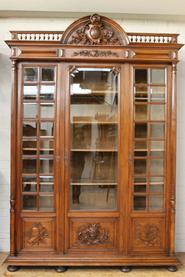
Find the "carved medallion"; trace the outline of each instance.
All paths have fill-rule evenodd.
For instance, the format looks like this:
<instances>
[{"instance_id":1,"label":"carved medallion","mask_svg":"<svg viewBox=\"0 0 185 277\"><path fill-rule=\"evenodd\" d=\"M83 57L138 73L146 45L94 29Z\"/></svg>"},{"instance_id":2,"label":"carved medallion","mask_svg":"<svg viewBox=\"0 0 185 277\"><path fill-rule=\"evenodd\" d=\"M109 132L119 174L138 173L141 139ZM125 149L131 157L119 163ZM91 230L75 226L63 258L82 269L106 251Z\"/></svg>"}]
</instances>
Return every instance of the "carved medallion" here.
<instances>
[{"instance_id":1,"label":"carved medallion","mask_svg":"<svg viewBox=\"0 0 185 277\"><path fill-rule=\"evenodd\" d=\"M160 231L158 227L154 224L147 224L143 225L139 224L136 227L136 240L137 240L139 244L144 244L146 246L154 247L159 246L160 246L161 240L160 235Z\"/></svg>"},{"instance_id":2,"label":"carved medallion","mask_svg":"<svg viewBox=\"0 0 185 277\"><path fill-rule=\"evenodd\" d=\"M69 42L67 43L71 44L75 44L80 45L78 44L89 45L96 45L100 44L105 45L120 45L120 43L119 39L111 28L112 27L105 26L101 19L100 15L95 14L91 16L88 22L88 23L78 29L73 33Z\"/></svg>"},{"instance_id":3,"label":"carved medallion","mask_svg":"<svg viewBox=\"0 0 185 277\"><path fill-rule=\"evenodd\" d=\"M103 244L105 242L109 239L108 235L108 231L107 231L100 226L100 224L96 223L97 224L92 224L84 225L78 229L77 236L78 241L80 244L93 245Z\"/></svg>"},{"instance_id":4,"label":"carved medallion","mask_svg":"<svg viewBox=\"0 0 185 277\"><path fill-rule=\"evenodd\" d=\"M38 244L43 243L48 236L48 233L46 228L40 223L37 223L33 225L31 229L28 233L29 237L27 241L27 243L31 246L40 245Z\"/></svg>"}]
</instances>

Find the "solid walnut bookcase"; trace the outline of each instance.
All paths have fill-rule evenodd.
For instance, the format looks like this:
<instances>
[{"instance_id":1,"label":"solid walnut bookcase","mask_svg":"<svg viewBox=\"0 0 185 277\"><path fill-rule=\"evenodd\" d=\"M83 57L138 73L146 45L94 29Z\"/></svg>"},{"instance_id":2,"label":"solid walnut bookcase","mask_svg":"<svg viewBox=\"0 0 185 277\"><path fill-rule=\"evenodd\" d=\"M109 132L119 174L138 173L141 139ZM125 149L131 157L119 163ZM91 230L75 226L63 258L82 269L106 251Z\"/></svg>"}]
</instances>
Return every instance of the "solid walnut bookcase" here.
<instances>
[{"instance_id":1,"label":"solid walnut bookcase","mask_svg":"<svg viewBox=\"0 0 185 277\"><path fill-rule=\"evenodd\" d=\"M176 100L176 65L178 61L178 50L183 46L177 42L177 34L127 33L115 22L105 17L94 14L75 21L63 32L11 31L12 39L7 42L11 49L13 77L12 93L11 164L11 245L10 254L7 260L10 271L15 271L20 266L39 265L56 266L58 272L64 271L67 266L91 265L112 266L121 266L122 271L129 271L131 266L137 265L168 266L169 270L174 271L179 263L174 254L175 188Z\"/></svg>"}]
</instances>

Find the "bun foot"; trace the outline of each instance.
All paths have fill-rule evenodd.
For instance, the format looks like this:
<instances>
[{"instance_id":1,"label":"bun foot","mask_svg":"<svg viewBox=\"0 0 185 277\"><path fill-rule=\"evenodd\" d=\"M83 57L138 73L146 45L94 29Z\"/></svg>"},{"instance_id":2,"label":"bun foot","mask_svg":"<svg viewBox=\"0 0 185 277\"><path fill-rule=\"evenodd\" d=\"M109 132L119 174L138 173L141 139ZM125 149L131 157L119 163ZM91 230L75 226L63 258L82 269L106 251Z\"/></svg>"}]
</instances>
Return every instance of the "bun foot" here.
<instances>
[{"instance_id":1,"label":"bun foot","mask_svg":"<svg viewBox=\"0 0 185 277\"><path fill-rule=\"evenodd\" d=\"M178 270L177 267L178 266L168 266L168 271L172 272L176 272Z\"/></svg>"},{"instance_id":2,"label":"bun foot","mask_svg":"<svg viewBox=\"0 0 185 277\"><path fill-rule=\"evenodd\" d=\"M67 271L68 267L64 266L58 266L55 268L56 272L61 273Z\"/></svg>"},{"instance_id":3,"label":"bun foot","mask_svg":"<svg viewBox=\"0 0 185 277\"><path fill-rule=\"evenodd\" d=\"M10 265L7 267L7 270L10 272L15 272L19 270L19 267L18 266Z\"/></svg>"},{"instance_id":4,"label":"bun foot","mask_svg":"<svg viewBox=\"0 0 185 277\"><path fill-rule=\"evenodd\" d=\"M132 268L128 266L124 266L120 268L120 271L126 273L131 271L132 269Z\"/></svg>"}]
</instances>

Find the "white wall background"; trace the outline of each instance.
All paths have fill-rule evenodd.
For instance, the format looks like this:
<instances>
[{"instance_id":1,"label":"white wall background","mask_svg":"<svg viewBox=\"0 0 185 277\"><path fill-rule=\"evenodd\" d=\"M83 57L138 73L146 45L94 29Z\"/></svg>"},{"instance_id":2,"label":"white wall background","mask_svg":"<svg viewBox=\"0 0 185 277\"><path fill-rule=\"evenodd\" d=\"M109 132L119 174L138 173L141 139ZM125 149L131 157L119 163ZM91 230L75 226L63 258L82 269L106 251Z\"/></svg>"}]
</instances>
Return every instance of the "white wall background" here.
<instances>
[{"instance_id":1,"label":"white wall background","mask_svg":"<svg viewBox=\"0 0 185 277\"><path fill-rule=\"evenodd\" d=\"M9 219L10 169L10 114L11 92L11 64L9 60L10 50L3 40L10 39L9 30L55 30L63 31L71 23L76 19L72 18L65 18L61 19L47 18L0 18L0 251L9 251ZM177 121L177 198L176 221L176 251L185 251L185 47L180 50L177 79L178 88L177 105L178 118ZM185 43L185 22L175 21L169 21L142 19L121 19L116 21L128 32L160 32L179 33L180 35L179 42Z\"/></svg>"}]
</instances>

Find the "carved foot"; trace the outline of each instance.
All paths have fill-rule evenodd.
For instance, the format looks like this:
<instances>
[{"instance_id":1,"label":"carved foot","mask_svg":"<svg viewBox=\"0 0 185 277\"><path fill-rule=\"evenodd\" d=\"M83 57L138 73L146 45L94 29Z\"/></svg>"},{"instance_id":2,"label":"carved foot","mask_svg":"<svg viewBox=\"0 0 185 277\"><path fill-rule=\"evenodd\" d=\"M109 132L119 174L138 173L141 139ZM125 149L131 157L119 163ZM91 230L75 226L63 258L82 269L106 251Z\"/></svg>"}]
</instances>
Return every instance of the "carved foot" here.
<instances>
[{"instance_id":1,"label":"carved foot","mask_svg":"<svg viewBox=\"0 0 185 277\"><path fill-rule=\"evenodd\" d=\"M126 273L131 271L133 269L131 267L127 266L123 266L120 268L121 272L122 272Z\"/></svg>"},{"instance_id":2,"label":"carved foot","mask_svg":"<svg viewBox=\"0 0 185 277\"><path fill-rule=\"evenodd\" d=\"M18 266L10 265L7 267L7 270L10 272L15 272L19 270L19 267Z\"/></svg>"},{"instance_id":3,"label":"carved foot","mask_svg":"<svg viewBox=\"0 0 185 277\"><path fill-rule=\"evenodd\" d=\"M67 271L68 267L64 266L58 266L55 268L56 272L61 273Z\"/></svg>"},{"instance_id":4,"label":"carved foot","mask_svg":"<svg viewBox=\"0 0 185 277\"><path fill-rule=\"evenodd\" d=\"M178 270L177 267L178 266L168 266L168 271L172 272L176 272Z\"/></svg>"}]
</instances>

